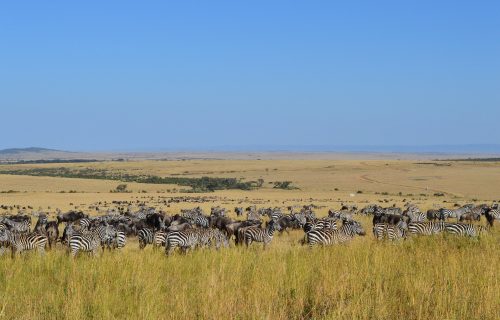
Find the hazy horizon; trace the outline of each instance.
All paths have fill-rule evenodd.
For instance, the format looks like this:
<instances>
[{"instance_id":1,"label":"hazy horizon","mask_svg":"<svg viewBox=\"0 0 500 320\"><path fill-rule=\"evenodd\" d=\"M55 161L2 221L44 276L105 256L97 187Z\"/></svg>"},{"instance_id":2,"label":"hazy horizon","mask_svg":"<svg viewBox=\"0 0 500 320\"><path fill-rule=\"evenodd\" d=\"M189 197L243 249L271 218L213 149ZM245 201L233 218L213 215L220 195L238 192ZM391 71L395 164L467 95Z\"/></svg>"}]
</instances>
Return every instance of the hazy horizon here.
<instances>
[{"instance_id":1,"label":"hazy horizon","mask_svg":"<svg viewBox=\"0 0 500 320\"><path fill-rule=\"evenodd\" d=\"M306 146L271 146L267 145L241 146L216 146L185 148L157 148L143 149L139 148L135 149L116 149L112 148L88 150L75 148L69 149L62 149L46 147L34 146L7 148L0 148L0 151L12 149L22 149L38 148L56 151L90 153L94 152L101 153L139 153L143 152L147 153L178 152L191 152L195 153L200 152L234 152L238 153L243 152L272 152L281 153L279 152L303 153L385 153L446 154L500 154L500 144L470 144L466 145L409 145L405 146L399 145L386 145L370 146L366 145L350 146L316 146L312 145Z\"/></svg>"}]
</instances>

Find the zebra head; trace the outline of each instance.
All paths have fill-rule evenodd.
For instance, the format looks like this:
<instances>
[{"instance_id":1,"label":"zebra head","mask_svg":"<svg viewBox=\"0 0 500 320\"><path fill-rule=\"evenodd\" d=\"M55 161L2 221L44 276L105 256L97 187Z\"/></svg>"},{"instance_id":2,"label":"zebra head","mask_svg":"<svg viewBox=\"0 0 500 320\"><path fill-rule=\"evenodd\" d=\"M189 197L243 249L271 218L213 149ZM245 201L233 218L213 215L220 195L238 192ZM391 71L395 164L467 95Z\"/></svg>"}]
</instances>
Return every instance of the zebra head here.
<instances>
[{"instance_id":1,"label":"zebra head","mask_svg":"<svg viewBox=\"0 0 500 320\"><path fill-rule=\"evenodd\" d=\"M0 242L7 242L9 240L10 230L6 228L2 228L1 230L0 228Z\"/></svg>"},{"instance_id":2,"label":"zebra head","mask_svg":"<svg viewBox=\"0 0 500 320\"><path fill-rule=\"evenodd\" d=\"M366 235L366 233L364 229L360 223L354 220L350 220L352 221L348 221L344 222L344 225L348 226L348 228L353 232L351 233L356 234L362 236Z\"/></svg>"}]
</instances>

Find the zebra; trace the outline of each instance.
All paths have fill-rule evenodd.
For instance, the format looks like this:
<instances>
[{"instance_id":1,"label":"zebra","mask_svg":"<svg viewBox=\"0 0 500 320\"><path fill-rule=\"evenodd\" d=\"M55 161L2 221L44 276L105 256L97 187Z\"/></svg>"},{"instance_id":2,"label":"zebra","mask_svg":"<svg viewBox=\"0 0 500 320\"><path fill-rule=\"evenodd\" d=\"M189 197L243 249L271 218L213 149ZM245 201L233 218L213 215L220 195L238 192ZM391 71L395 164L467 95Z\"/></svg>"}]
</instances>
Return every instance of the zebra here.
<instances>
[{"instance_id":1,"label":"zebra","mask_svg":"<svg viewBox=\"0 0 500 320\"><path fill-rule=\"evenodd\" d=\"M408 231L410 234L419 235L434 235L442 232L446 229L445 228L446 223L442 221L437 221L439 222L412 222L408 224Z\"/></svg>"},{"instance_id":2,"label":"zebra","mask_svg":"<svg viewBox=\"0 0 500 320\"><path fill-rule=\"evenodd\" d=\"M112 248L117 249L122 249L126 244L126 236L124 232L122 231L116 231L111 240L111 244Z\"/></svg>"},{"instance_id":3,"label":"zebra","mask_svg":"<svg viewBox=\"0 0 500 320\"><path fill-rule=\"evenodd\" d=\"M352 239L355 235L359 235L364 236L365 232L363 228L359 222L353 220L344 223L342 227L337 230L312 230L306 234L306 241L311 249L315 244L325 245L323 246L346 242Z\"/></svg>"},{"instance_id":4,"label":"zebra","mask_svg":"<svg viewBox=\"0 0 500 320\"><path fill-rule=\"evenodd\" d=\"M404 221L401 221L396 225L385 223L379 223L375 224L373 228L373 232L377 240L383 240L386 235L389 241L399 240L403 238L406 238L406 232L407 226Z\"/></svg>"},{"instance_id":5,"label":"zebra","mask_svg":"<svg viewBox=\"0 0 500 320\"><path fill-rule=\"evenodd\" d=\"M10 230L16 233L29 233L31 230L31 221L29 220L25 220L17 221L6 218L5 220L4 218L4 223L8 226Z\"/></svg>"},{"instance_id":6,"label":"zebra","mask_svg":"<svg viewBox=\"0 0 500 320\"><path fill-rule=\"evenodd\" d=\"M449 233L458 235L462 236L477 237L482 233L486 231L486 228L482 226L470 224L456 223L446 223L445 226L445 231Z\"/></svg>"},{"instance_id":7,"label":"zebra","mask_svg":"<svg viewBox=\"0 0 500 320\"><path fill-rule=\"evenodd\" d=\"M139 243L139 247L140 249L144 249L147 245L148 244L152 244L154 239L154 232L152 229L148 228L144 228L140 230L139 229L138 235Z\"/></svg>"},{"instance_id":8,"label":"zebra","mask_svg":"<svg viewBox=\"0 0 500 320\"><path fill-rule=\"evenodd\" d=\"M412 205L407 208L407 209L403 211L402 215L405 216L407 216L409 218L409 222L421 222L426 221L427 215L419 210L418 207Z\"/></svg>"},{"instance_id":9,"label":"zebra","mask_svg":"<svg viewBox=\"0 0 500 320\"><path fill-rule=\"evenodd\" d=\"M484 214L485 216L489 226L493 228L494 220L500 220L500 209L495 209L491 208L486 210L485 209Z\"/></svg>"},{"instance_id":10,"label":"zebra","mask_svg":"<svg viewBox=\"0 0 500 320\"><path fill-rule=\"evenodd\" d=\"M217 250L222 246L227 247L229 246L229 241L227 237L223 232L218 229L201 229L203 230L199 230L198 246L202 247L206 247L214 245Z\"/></svg>"},{"instance_id":11,"label":"zebra","mask_svg":"<svg viewBox=\"0 0 500 320\"><path fill-rule=\"evenodd\" d=\"M247 248L252 242L263 242L264 248L265 249L267 244L268 244L272 241L275 230L280 231L280 226L273 220L271 220L268 225L265 229L254 227L250 227L244 231L244 240Z\"/></svg>"},{"instance_id":12,"label":"zebra","mask_svg":"<svg viewBox=\"0 0 500 320\"><path fill-rule=\"evenodd\" d=\"M460 218L463 214L470 212L469 211L473 208L469 205L465 205L457 209L447 209L443 208L439 210L440 214L439 216L440 220L445 220L448 218L456 218L458 222Z\"/></svg>"},{"instance_id":13,"label":"zebra","mask_svg":"<svg viewBox=\"0 0 500 320\"><path fill-rule=\"evenodd\" d=\"M153 245L153 249L158 249L158 247L165 246L166 236L167 236L167 232L163 231L158 231L154 233Z\"/></svg>"},{"instance_id":14,"label":"zebra","mask_svg":"<svg viewBox=\"0 0 500 320\"><path fill-rule=\"evenodd\" d=\"M278 221L279 219L283 217L283 216L282 212L278 209L274 209L267 212L270 219L274 221Z\"/></svg>"},{"instance_id":15,"label":"zebra","mask_svg":"<svg viewBox=\"0 0 500 320\"><path fill-rule=\"evenodd\" d=\"M9 243L5 240L6 241L0 240L0 256L3 255L3 254L8 246L9 246ZM0 236L8 229L7 225L3 224L5 223L0 222Z\"/></svg>"},{"instance_id":16,"label":"zebra","mask_svg":"<svg viewBox=\"0 0 500 320\"><path fill-rule=\"evenodd\" d=\"M328 211L328 215L329 217L339 219L343 221L349 221L353 220L352 215L350 212L340 211L336 211L331 209Z\"/></svg>"},{"instance_id":17,"label":"zebra","mask_svg":"<svg viewBox=\"0 0 500 320\"><path fill-rule=\"evenodd\" d=\"M23 234L14 232L5 228L4 230L3 227L0 236L0 242L11 248L12 257L14 257L16 253L22 253L23 251L27 251L37 249L42 256L45 252L45 248L47 244L48 240L46 236L36 233Z\"/></svg>"},{"instance_id":18,"label":"zebra","mask_svg":"<svg viewBox=\"0 0 500 320\"><path fill-rule=\"evenodd\" d=\"M193 229L188 229L183 231L174 231L169 233L166 238L165 251L168 257L178 246L185 253L187 253L189 249L195 248L198 243L199 235L199 230Z\"/></svg>"},{"instance_id":19,"label":"zebra","mask_svg":"<svg viewBox=\"0 0 500 320\"><path fill-rule=\"evenodd\" d=\"M92 222L91 218L82 218L78 220L79 224L82 229L86 229L89 230Z\"/></svg>"},{"instance_id":20,"label":"zebra","mask_svg":"<svg viewBox=\"0 0 500 320\"><path fill-rule=\"evenodd\" d=\"M210 222L209 218L203 215L200 215L194 218L194 224L200 227L204 228L208 228L210 223Z\"/></svg>"},{"instance_id":21,"label":"zebra","mask_svg":"<svg viewBox=\"0 0 500 320\"><path fill-rule=\"evenodd\" d=\"M79 251L90 252L95 256L98 254L98 250L101 243L101 239L97 231L93 230L85 233L75 232L70 236L69 241L69 249L70 247L72 257L75 257Z\"/></svg>"}]
</instances>

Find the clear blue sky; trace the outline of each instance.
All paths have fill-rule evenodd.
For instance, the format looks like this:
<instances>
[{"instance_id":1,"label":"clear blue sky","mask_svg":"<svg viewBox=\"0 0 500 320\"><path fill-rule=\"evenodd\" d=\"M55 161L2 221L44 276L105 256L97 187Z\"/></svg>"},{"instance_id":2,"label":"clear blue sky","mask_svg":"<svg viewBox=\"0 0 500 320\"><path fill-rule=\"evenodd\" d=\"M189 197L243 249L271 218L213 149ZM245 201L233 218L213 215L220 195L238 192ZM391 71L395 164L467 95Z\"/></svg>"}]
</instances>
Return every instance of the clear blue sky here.
<instances>
[{"instance_id":1,"label":"clear blue sky","mask_svg":"<svg viewBox=\"0 0 500 320\"><path fill-rule=\"evenodd\" d=\"M225 146L414 145L500 143L500 1L474 1L277 1L258 1L98 1L4 1L0 5L0 148L34 146L74 150L117 150L192 149Z\"/></svg>"}]
</instances>

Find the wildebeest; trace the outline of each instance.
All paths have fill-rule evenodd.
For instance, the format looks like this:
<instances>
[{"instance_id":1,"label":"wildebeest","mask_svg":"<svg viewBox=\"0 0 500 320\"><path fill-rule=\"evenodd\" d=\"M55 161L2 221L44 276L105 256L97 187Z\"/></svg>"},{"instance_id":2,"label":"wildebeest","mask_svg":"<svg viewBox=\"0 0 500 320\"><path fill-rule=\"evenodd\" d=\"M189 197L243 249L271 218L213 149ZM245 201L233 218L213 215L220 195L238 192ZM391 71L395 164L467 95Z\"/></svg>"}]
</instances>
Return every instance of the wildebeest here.
<instances>
[{"instance_id":1,"label":"wildebeest","mask_svg":"<svg viewBox=\"0 0 500 320\"><path fill-rule=\"evenodd\" d=\"M57 221L60 225L61 222L73 222L79 219L86 218L88 218L88 215L85 214L81 211L69 211L69 212L62 214L57 215Z\"/></svg>"}]
</instances>

